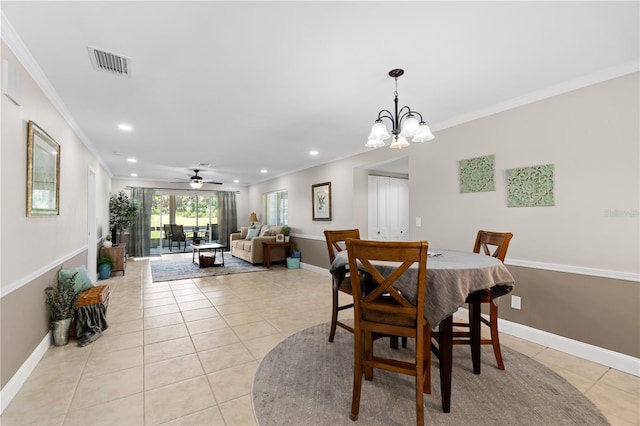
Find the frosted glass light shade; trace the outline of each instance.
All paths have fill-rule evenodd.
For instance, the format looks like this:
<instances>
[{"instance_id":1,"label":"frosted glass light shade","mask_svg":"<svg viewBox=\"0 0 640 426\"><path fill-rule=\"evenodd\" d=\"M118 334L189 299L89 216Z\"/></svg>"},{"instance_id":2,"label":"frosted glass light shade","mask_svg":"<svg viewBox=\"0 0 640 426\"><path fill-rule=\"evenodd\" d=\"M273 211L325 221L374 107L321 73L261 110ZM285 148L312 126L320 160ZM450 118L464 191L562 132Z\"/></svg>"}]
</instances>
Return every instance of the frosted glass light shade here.
<instances>
[{"instance_id":1,"label":"frosted glass light shade","mask_svg":"<svg viewBox=\"0 0 640 426\"><path fill-rule=\"evenodd\" d=\"M424 142L432 140L435 138L430 129L429 126L422 122L419 127L418 131L414 137L412 138L412 142Z\"/></svg>"},{"instance_id":2,"label":"frosted glass light shade","mask_svg":"<svg viewBox=\"0 0 640 426\"><path fill-rule=\"evenodd\" d=\"M401 149L406 147L410 145L406 138L401 134L397 136L396 136L393 141L389 147L389 148L396 149Z\"/></svg>"},{"instance_id":3,"label":"frosted glass light shade","mask_svg":"<svg viewBox=\"0 0 640 426\"><path fill-rule=\"evenodd\" d=\"M384 140L388 139L390 136L387 129L385 124L381 121L376 121L374 125L372 127L371 132L369 136L369 139L376 139L381 141Z\"/></svg>"},{"instance_id":4,"label":"frosted glass light shade","mask_svg":"<svg viewBox=\"0 0 640 426\"><path fill-rule=\"evenodd\" d=\"M365 145L366 147L371 148L376 148L381 147L386 145L384 141L379 139L368 139L367 143Z\"/></svg>"},{"instance_id":5,"label":"frosted glass light shade","mask_svg":"<svg viewBox=\"0 0 640 426\"><path fill-rule=\"evenodd\" d=\"M402 129L399 135L406 137L410 137L414 136L419 129L419 123L415 117L410 113L405 119L402 125Z\"/></svg>"},{"instance_id":6,"label":"frosted glass light shade","mask_svg":"<svg viewBox=\"0 0 640 426\"><path fill-rule=\"evenodd\" d=\"M203 182L198 180L193 180L190 182L190 186L194 189L199 189L203 186Z\"/></svg>"}]
</instances>

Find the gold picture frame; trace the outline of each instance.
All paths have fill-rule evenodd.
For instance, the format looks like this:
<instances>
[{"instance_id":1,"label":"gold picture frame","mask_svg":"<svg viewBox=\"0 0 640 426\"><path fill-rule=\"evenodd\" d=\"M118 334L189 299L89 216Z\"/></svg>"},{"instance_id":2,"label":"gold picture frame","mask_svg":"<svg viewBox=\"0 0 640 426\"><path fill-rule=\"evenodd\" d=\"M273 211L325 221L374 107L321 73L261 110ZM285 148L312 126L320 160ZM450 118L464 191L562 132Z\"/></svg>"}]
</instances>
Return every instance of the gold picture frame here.
<instances>
[{"instance_id":1,"label":"gold picture frame","mask_svg":"<svg viewBox=\"0 0 640 426\"><path fill-rule=\"evenodd\" d=\"M312 213L314 221L331 221L331 181L323 183L312 185Z\"/></svg>"},{"instance_id":2,"label":"gold picture frame","mask_svg":"<svg viewBox=\"0 0 640 426\"><path fill-rule=\"evenodd\" d=\"M59 215L60 169L60 145L33 121L28 121L27 144L27 216L50 216Z\"/></svg>"}]
</instances>

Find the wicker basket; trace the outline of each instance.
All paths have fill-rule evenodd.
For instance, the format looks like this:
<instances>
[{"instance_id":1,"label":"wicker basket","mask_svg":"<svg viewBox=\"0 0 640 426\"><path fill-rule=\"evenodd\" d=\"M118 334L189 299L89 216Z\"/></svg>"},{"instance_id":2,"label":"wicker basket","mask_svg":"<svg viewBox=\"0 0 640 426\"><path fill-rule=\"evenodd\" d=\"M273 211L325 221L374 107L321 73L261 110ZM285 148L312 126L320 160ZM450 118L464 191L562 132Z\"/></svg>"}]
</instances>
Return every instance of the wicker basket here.
<instances>
[{"instance_id":1,"label":"wicker basket","mask_svg":"<svg viewBox=\"0 0 640 426\"><path fill-rule=\"evenodd\" d=\"M93 305L91 304L101 303L108 307L110 293L108 285L99 285L91 288L80 293L80 295L74 306L77 307L82 306Z\"/></svg>"},{"instance_id":2,"label":"wicker basket","mask_svg":"<svg viewBox=\"0 0 640 426\"><path fill-rule=\"evenodd\" d=\"M214 256L210 256L200 255L199 260L199 264L200 268L210 267L215 266L215 254Z\"/></svg>"}]
</instances>

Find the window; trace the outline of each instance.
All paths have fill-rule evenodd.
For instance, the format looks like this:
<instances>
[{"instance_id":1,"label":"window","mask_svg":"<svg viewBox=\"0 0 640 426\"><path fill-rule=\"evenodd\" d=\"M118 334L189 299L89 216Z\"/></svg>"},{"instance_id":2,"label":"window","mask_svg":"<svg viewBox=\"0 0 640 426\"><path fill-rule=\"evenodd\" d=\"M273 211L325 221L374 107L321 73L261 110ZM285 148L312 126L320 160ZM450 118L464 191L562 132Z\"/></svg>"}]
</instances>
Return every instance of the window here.
<instances>
[{"instance_id":1,"label":"window","mask_svg":"<svg viewBox=\"0 0 640 426\"><path fill-rule=\"evenodd\" d=\"M203 231L209 223L211 230L211 240L217 240L218 206L217 194L203 196L198 194L194 195L160 194L154 194L152 215L151 218L151 232L152 246L161 246L162 242L162 233L163 225L173 223L185 226L185 232L190 231L194 226L198 226Z\"/></svg>"},{"instance_id":2,"label":"window","mask_svg":"<svg viewBox=\"0 0 640 426\"><path fill-rule=\"evenodd\" d=\"M268 225L288 225L288 190L281 190L263 194L263 204L264 208L263 215L263 224Z\"/></svg>"}]
</instances>

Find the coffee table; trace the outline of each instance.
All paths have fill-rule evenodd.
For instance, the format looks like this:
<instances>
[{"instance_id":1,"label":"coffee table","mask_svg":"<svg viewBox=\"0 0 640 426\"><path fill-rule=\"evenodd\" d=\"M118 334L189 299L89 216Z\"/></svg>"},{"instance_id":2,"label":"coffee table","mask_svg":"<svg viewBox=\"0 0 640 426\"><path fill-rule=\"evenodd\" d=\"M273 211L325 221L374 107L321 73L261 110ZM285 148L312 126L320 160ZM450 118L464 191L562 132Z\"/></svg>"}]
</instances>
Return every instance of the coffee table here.
<instances>
[{"instance_id":1,"label":"coffee table","mask_svg":"<svg viewBox=\"0 0 640 426\"><path fill-rule=\"evenodd\" d=\"M216 250L220 252L221 263L216 263L215 266L224 266L224 249L227 248L223 245L218 243L212 243L208 244L192 244L193 249L192 260L193 263L199 264L200 252L209 251L213 251L215 258L216 254Z\"/></svg>"}]
</instances>

